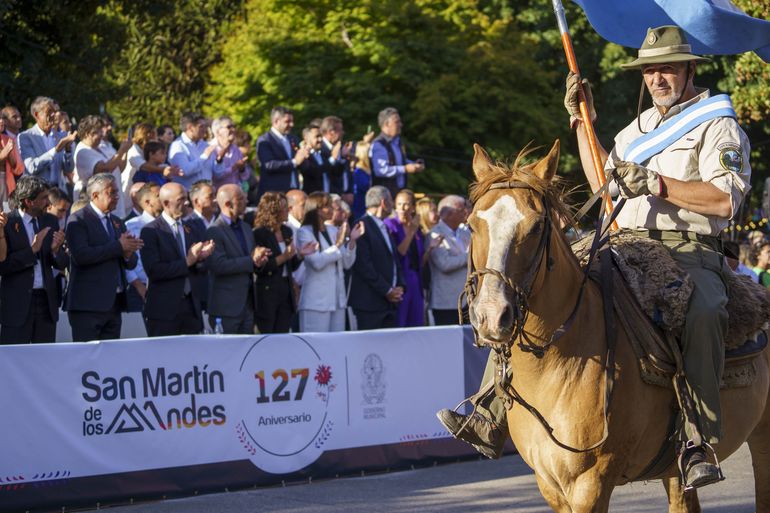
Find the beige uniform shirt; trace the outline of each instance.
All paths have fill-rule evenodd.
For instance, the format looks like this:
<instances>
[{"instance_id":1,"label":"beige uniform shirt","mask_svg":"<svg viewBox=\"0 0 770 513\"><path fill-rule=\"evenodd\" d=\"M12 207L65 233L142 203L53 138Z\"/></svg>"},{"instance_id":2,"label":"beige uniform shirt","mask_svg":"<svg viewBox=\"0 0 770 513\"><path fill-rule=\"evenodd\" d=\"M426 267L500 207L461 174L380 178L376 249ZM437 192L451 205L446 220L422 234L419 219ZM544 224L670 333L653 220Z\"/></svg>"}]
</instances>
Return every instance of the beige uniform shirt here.
<instances>
[{"instance_id":1,"label":"beige uniform shirt","mask_svg":"<svg viewBox=\"0 0 770 513\"><path fill-rule=\"evenodd\" d=\"M680 138L663 151L640 164L662 175L685 181L700 181L710 183L731 196L732 212L731 217L737 212L742 201L750 188L750 167L749 162L750 146L748 138L735 119L723 117L705 122ZM728 218L700 214L684 209L655 196L646 195L628 200L617 218L618 225L622 228L688 231L706 235L717 235L728 226ZM687 102L673 107L663 117L654 106L640 115L642 130L648 132L665 123L685 108L711 96L708 90L701 90L700 95ZM606 163L605 172L615 167L615 162L622 160L629 145L641 135L636 119L616 136L615 145Z\"/></svg>"}]
</instances>

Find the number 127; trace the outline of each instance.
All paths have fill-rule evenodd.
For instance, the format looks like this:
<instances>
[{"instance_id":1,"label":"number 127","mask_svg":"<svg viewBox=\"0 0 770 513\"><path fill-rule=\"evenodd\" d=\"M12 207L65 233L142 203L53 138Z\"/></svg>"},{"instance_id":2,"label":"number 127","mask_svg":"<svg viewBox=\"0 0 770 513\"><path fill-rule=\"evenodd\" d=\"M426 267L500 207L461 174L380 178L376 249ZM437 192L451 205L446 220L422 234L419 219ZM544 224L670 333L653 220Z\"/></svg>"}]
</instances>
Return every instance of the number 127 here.
<instances>
[{"instance_id":1,"label":"number 127","mask_svg":"<svg viewBox=\"0 0 770 513\"><path fill-rule=\"evenodd\" d=\"M289 380L289 374L283 369L277 369L272 374L272 378L279 381L272 395L272 402L291 401L291 394L289 390L283 390L287 387ZM302 400L309 374L309 368L303 368L299 369L291 369L291 379L300 378L294 400L297 401ZM259 395L257 399L257 404L267 403L271 401L270 397L266 395L266 387L264 371L260 371L254 374L259 384Z\"/></svg>"}]
</instances>

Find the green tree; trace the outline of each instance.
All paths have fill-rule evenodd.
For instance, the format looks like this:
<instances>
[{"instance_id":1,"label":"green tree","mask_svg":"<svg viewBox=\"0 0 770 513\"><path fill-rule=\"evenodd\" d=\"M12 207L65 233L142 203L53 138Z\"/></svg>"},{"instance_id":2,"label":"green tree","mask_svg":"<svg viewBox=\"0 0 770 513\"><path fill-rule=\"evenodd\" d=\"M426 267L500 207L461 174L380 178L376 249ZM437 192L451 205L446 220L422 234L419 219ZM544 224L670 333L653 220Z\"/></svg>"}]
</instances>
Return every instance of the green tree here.
<instances>
[{"instance_id":1,"label":"green tree","mask_svg":"<svg viewBox=\"0 0 770 513\"><path fill-rule=\"evenodd\" d=\"M101 2L89 0L76 2L45 0L26 2L19 0L5 0L0 4L0 102L17 105L31 126L27 108L35 96L43 95L55 98L66 111L75 116L98 112L100 103L113 94L110 85L101 79L103 70L116 50L112 34L121 30L95 11Z\"/></svg>"},{"instance_id":2,"label":"green tree","mask_svg":"<svg viewBox=\"0 0 770 513\"><path fill-rule=\"evenodd\" d=\"M247 0L244 17L233 23L224 46L222 63L214 67L207 97L208 113L228 112L252 131L264 131L269 125L269 109L279 103L295 108L298 124L332 113L343 118L351 138L359 138L369 126L375 125L377 112L388 105L399 109L406 124L404 134L411 156L425 158L429 170L412 181L416 188L427 191L464 191L471 176L470 164L473 142L479 142L499 156L515 154L532 139L539 144L549 144L563 128L559 92L542 85L554 81L553 71L543 68L534 58L535 45L518 32L511 18L488 15L474 0L401 2L396 0L330 1Z\"/></svg>"},{"instance_id":3,"label":"green tree","mask_svg":"<svg viewBox=\"0 0 770 513\"><path fill-rule=\"evenodd\" d=\"M205 89L211 68L220 58L221 37L229 19L239 14L240 2L225 0L187 0L176 2L160 2L149 0L111 0L98 12L113 24L121 27L120 51L114 54L104 72L104 77L114 91L107 104L107 109L123 127L141 120L157 123L176 123L183 111L202 110Z\"/></svg>"}]
</instances>

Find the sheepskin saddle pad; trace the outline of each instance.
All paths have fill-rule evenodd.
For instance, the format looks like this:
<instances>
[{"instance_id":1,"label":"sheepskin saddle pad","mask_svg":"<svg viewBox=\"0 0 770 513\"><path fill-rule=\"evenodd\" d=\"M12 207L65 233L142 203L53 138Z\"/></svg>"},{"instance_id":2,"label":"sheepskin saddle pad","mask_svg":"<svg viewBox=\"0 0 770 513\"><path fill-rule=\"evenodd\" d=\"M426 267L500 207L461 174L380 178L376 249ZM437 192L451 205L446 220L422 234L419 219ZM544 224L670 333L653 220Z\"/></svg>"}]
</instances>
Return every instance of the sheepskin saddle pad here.
<instances>
[{"instance_id":1,"label":"sheepskin saddle pad","mask_svg":"<svg viewBox=\"0 0 770 513\"><path fill-rule=\"evenodd\" d=\"M660 242L627 230L612 232L610 240L613 258L620 273L640 308L657 327L679 339L685 321L689 299L693 289L693 283L687 272L680 268L670 255L666 247ZM728 332L725 341L727 356L743 356L760 351L768 341L763 332L770 326L770 291L747 277L726 271L725 278L728 294L727 310L729 315ZM573 251L583 266L587 263L589 249L594 236L586 236L572 244Z\"/></svg>"}]
</instances>

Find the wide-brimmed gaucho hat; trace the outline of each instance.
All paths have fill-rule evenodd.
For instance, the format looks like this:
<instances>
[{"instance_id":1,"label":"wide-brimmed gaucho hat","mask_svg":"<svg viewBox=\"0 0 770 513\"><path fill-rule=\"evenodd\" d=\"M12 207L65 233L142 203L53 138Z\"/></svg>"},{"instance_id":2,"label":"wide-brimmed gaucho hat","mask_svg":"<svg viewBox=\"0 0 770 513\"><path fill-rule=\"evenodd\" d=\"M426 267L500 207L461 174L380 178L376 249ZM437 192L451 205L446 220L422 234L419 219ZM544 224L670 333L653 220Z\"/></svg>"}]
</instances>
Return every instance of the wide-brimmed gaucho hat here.
<instances>
[{"instance_id":1,"label":"wide-brimmed gaucho hat","mask_svg":"<svg viewBox=\"0 0 770 513\"><path fill-rule=\"evenodd\" d=\"M640 69L643 65L690 61L701 62L710 62L712 59L692 54L692 49L683 30L676 26L663 26L655 28L649 28L646 37L639 50L637 59L625 64L621 64L622 69Z\"/></svg>"}]
</instances>

